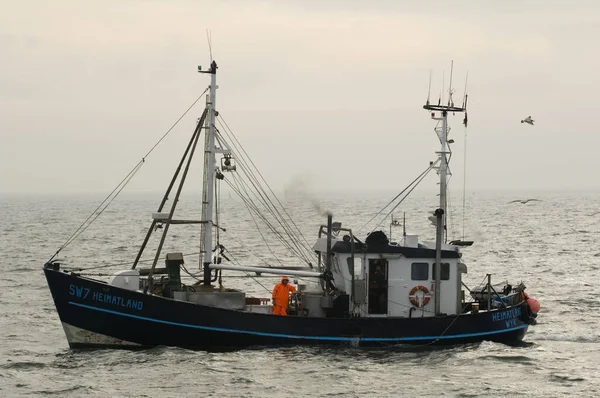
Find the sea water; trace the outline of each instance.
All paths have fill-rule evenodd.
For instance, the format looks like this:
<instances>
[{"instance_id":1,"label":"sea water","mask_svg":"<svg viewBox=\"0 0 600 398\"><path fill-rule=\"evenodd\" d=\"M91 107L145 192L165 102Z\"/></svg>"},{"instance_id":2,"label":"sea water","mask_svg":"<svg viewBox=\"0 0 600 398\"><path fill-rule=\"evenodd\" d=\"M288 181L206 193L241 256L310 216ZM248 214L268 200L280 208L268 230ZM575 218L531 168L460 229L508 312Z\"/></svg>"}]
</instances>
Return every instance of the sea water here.
<instances>
[{"instance_id":1,"label":"sea water","mask_svg":"<svg viewBox=\"0 0 600 398\"><path fill-rule=\"evenodd\" d=\"M70 350L42 272L42 266L99 204L98 196L26 196L4 195L0 200L0 271L0 396L105 396L180 397L184 396L255 397L311 396L316 397L460 396L464 397L521 395L531 397L600 396L600 286L600 213L600 193L573 192L553 193L474 193L468 194L464 224L461 205L450 209L449 238L463 238L476 243L462 251L469 270L463 281L471 287L482 283L489 272L494 283L524 281L530 295L538 299L542 306L537 325L530 328L523 345L515 347L489 342L440 348L383 347L379 349L303 347L245 349L229 352L211 352L162 347L134 351L106 349L96 350ZM118 270L129 268L159 203L160 193L119 198L92 225L58 255L64 267L85 268L82 273L102 278ZM294 238L312 245L320 224L327 222L322 210L332 211L335 220L356 231L394 195L339 194L318 199L296 198L281 199L299 230ZM225 196L219 223L228 231L219 233L231 260L243 265L306 265L282 248L266 228L260 228L271 249L267 248L243 203ZM434 239L434 230L427 218L437 206L435 194L417 193L394 212L399 219L406 212L406 232L419 234L422 239ZM198 225L172 226L163 252L183 252L186 268L191 274L198 274ZM268 297L278 277L254 277L224 271L224 286L245 289L257 297ZM198 196L181 198L182 218L199 217L199 211L184 210L200 204ZM524 204L507 202L520 197L537 197L543 201ZM143 258L151 259L159 237L154 235ZM402 227L392 227L392 241L401 237ZM378 221L359 231L362 238L376 225ZM389 234L389 218L378 227ZM195 282L184 274L183 283Z\"/></svg>"}]
</instances>

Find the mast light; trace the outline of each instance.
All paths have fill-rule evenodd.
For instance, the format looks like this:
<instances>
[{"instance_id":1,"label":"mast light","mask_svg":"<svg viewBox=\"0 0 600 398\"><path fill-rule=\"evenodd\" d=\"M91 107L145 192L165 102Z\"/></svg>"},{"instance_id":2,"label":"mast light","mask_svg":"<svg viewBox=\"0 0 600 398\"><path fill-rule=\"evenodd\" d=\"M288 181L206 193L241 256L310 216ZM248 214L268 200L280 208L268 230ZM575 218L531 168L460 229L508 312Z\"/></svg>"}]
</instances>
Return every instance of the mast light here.
<instances>
[{"instance_id":1,"label":"mast light","mask_svg":"<svg viewBox=\"0 0 600 398\"><path fill-rule=\"evenodd\" d=\"M224 171L236 171L236 165L232 163L233 158L232 160L231 154L228 153L227 152L221 160L221 169Z\"/></svg>"}]
</instances>

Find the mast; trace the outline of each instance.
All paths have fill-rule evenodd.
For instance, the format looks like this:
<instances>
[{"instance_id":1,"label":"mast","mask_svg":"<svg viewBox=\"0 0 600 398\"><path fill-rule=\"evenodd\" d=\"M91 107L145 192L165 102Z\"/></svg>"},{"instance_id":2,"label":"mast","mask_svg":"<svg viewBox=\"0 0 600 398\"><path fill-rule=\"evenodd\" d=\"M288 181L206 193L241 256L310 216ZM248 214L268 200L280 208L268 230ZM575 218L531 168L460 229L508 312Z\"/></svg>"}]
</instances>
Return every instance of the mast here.
<instances>
[{"instance_id":1,"label":"mast","mask_svg":"<svg viewBox=\"0 0 600 398\"><path fill-rule=\"evenodd\" d=\"M443 101L434 106L428 102L422 107L431 112L431 119L439 122L435 129L441 144L441 149L437 153L440 159L438 170L440 190L439 196L440 196L439 208L435 210L436 222L436 249L435 272L434 276L435 280L435 312L436 316L440 315L441 296L440 292L441 282L441 258L442 244L445 243L446 235L447 189L448 161L448 156L450 152L448 144L454 142L448 140L449 127L447 122L448 112L457 113L465 112L467 108L455 107L452 97L453 92L450 80L449 95L447 105L442 105ZM436 112L440 112L441 116L436 116ZM451 78L453 68L451 66ZM441 127L438 126L441 122Z\"/></svg>"},{"instance_id":2,"label":"mast","mask_svg":"<svg viewBox=\"0 0 600 398\"><path fill-rule=\"evenodd\" d=\"M215 108L216 100L216 80L217 64L213 59L209 71L200 73L210 73L211 77L211 81L207 106L208 113L205 127L206 131L203 188L202 216L201 251L199 262L200 268L203 268L203 284L210 287L211 279L211 270L209 266L212 261L212 238L214 198L214 180L216 164L215 149L215 120L216 112Z\"/></svg>"},{"instance_id":3,"label":"mast","mask_svg":"<svg viewBox=\"0 0 600 398\"><path fill-rule=\"evenodd\" d=\"M446 201L447 185L447 167L448 163L446 153L448 137L447 113L447 109L442 112L442 132L440 140L441 144L440 158L441 160L439 168L440 184L440 204L439 208L441 208L445 215L447 208L446 210L447 199Z\"/></svg>"}]
</instances>

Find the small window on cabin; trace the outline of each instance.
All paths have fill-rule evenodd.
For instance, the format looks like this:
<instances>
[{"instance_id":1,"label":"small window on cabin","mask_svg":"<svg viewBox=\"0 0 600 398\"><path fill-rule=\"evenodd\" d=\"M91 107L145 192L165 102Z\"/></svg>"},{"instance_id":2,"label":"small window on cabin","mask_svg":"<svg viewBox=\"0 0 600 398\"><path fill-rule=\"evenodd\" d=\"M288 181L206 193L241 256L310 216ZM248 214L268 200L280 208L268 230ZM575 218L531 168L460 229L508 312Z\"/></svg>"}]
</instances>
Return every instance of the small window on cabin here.
<instances>
[{"instance_id":1,"label":"small window on cabin","mask_svg":"<svg viewBox=\"0 0 600 398\"><path fill-rule=\"evenodd\" d=\"M449 280L450 278L450 264L448 263L441 263L441 280ZM432 279L435 279L436 265L436 263L433 263L432 272Z\"/></svg>"},{"instance_id":2,"label":"small window on cabin","mask_svg":"<svg viewBox=\"0 0 600 398\"><path fill-rule=\"evenodd\" d=\"M412 263L411 266L411 279L414 280L428 280L429 278L428 272L429 268L429 263Z\"/></svg>"},{"instance_id":3,"label":"small window on cabin","mask_svg":"<svg viewBox=\"0 0 600 398\"><path fill-rule=\"evenodd\" d=\"M362 271L362 258L360 257L355 257L354 258L350 257L349 256L347 260L349 271L354 273L354 277L358 279L361 277ZM354 264L352 262L354 260Z\"/></svg>"}]
</instances>

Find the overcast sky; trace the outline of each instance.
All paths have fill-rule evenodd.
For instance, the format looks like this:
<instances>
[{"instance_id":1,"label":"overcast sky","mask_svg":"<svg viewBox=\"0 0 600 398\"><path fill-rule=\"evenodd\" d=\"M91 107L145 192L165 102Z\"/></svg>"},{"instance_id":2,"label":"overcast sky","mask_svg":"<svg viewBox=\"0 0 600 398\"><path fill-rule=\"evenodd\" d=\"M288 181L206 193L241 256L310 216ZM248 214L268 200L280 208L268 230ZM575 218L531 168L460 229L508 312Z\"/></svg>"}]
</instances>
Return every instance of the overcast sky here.
<instances>
[{"instance_id":1,"label":"overcast sky","mask_svg":"<svg viewBox=\"0 0 600 398\"><path fill-rule=\"evenodd\" d=\"M594 117L600 93L600 1L318 1L61 1L1 1L0 32L0 193L36 193L109 192L208 85L209 78L196 72L197 65L209 66L209 56L205 29L211 30L213 55L219 65L217 108L275 190L306 183L313 190L400 190L425 168L440 147L427 112L421 109L427 97L429 73L433 70L432 100L437 101L444 80L447 87L451 63L454 59L455 100L460 103L468 70L469 114L467 157L467 186L470 191L501 190L600 190L598 151L600 147L599 123ZM203 107L201 103L150 157L130 187L132 191L164 190ZM454 143L453 183L462 186L464 129L459 115L450 119ZM530 114L536 126L519 123ZM196 170L192 176L200 187L201 174Z\"/></svg>"}]
</instances>

